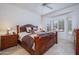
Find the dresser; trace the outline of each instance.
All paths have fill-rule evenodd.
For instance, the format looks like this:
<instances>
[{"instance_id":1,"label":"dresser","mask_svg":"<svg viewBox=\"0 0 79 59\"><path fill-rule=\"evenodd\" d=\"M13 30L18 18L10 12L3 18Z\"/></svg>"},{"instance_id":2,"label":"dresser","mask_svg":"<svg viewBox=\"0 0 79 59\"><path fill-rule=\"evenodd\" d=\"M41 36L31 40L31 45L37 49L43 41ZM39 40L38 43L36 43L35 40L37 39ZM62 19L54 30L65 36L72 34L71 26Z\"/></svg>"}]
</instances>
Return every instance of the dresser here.
<instances>
[{"instance_id":1,"label":"dresser","mask_svg":"<svg viewBox=\"0 0 79 59\"><path fill-rule=\"evenodd\" d=\"M18 35L4 35L0 36L1 45L0 50L2 50L10 47L18 45L17 44L17 39Z\"/></svg>"},{"instance_id":2,"label":"dresser","mask_svg":"<svg viewBox=\"0 0 79 59\"><path fill-rule=\"evenodd\" d=\"M75 49L76 55L79 55L79 29L76 29L75 32Z\"/></svg>"}]
</instances>

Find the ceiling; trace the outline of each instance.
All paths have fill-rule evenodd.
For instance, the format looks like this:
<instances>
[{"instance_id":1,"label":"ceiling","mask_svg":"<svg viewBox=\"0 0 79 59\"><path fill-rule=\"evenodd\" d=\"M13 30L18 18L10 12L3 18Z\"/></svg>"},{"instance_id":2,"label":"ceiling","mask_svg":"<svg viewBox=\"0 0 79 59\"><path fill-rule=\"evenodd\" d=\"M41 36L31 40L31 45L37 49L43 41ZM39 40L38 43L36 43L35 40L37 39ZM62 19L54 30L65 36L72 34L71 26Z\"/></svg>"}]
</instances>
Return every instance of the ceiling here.
<instances>
[{"instance_id":1,"label":"ceiling","mask_svg":"<svg viewBox=\"0 0 79 59\"><path fill-rule=\"evenodd\" d=\"M15 3L11 5L14 5L21 8L28 10L41 15L48 14L46 13L57 11L55 10L59 10L65 8L66 8L75 4L76 3L48 3L47 6L49 6L53 9L51 9L47 7L42 5L44 3Z\"/></svg>"}]
</instances>

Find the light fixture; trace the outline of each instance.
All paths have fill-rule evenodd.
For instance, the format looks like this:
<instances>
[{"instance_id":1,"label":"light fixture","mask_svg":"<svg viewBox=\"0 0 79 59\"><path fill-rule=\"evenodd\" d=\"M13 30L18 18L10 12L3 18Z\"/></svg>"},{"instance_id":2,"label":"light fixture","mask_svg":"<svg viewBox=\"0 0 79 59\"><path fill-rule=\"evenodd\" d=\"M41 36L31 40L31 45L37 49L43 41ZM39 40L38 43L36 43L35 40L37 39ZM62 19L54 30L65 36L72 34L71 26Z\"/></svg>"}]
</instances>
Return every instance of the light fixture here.
<instances>
[{"instance_id":1,"label":"light fixture","mask_svg":"<svg viewBox=\"0 0 79 59\"><path fill-rule=\"evenodd\" d=\"M6 29L9 30L10 30L10 28Z\"/></svg>"},{"instance_id":2,"label":"light fixture","mask_svg":"<svg viewBox=\"0 0 79 59\"><path fill-rule=\"evenodd\" d=\"M7 34L9 34L10 28L7 28Z\"/></svg>"}]
</instances>

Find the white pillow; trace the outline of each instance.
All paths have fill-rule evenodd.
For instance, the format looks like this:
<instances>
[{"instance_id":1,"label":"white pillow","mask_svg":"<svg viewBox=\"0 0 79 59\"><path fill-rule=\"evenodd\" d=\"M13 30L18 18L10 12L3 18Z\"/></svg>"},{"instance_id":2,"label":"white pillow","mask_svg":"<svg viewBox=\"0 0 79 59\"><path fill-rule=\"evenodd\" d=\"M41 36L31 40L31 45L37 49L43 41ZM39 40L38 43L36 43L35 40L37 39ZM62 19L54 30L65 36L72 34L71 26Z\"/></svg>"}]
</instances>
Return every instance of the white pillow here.
<instances>
[{"instance_id":1,"label":"white pillow","mask_svg":"<svg viewBox=\"0 0 79 59\"><path fill-rule=\"evenodd\" d=\"M34 31L35 33L39 33L41 31Z\"/></svg>"},{"instance_id":2,"label":"white pillow","mask_svg":"<svg viewBox=\"0 0 79 59\"><path fill-rule=\"evenodd\" d=\"M31 31L31 27L26 27L27 32L30 32Z\"/></svg>"}]
</instances>

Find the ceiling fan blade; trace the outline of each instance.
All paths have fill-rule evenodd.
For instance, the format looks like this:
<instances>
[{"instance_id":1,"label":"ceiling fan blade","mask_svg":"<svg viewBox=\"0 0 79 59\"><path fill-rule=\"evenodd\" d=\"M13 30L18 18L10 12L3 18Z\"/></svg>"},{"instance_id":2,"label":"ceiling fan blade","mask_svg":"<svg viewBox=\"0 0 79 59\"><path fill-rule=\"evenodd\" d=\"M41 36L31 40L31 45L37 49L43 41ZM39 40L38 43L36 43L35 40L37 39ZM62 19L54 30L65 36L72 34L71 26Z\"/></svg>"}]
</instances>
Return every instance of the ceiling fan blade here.
<instances>
[{"instance_id":1,"label":"ceiling fan blade","mask_svg":"<svg viewBox=\"0 0 79 59\"><path fill-rule=\"evenodd\" d=\"M54 9L53 8L47 5L50 3L43 3L42 6L44 6L50 9Z\"/></svg>"},{"instance_id":2,"label":"ceiling fan blade","mask_svg":"<svg viewBox=\"0 0 79 59\"><path fill-rule=\"evenodd\" d=\"M46 7L50 8L48 9L54 9L51 7L46 5Z\"/></svg>"}]
</instances>

